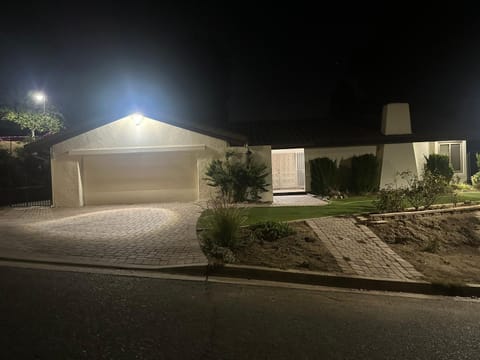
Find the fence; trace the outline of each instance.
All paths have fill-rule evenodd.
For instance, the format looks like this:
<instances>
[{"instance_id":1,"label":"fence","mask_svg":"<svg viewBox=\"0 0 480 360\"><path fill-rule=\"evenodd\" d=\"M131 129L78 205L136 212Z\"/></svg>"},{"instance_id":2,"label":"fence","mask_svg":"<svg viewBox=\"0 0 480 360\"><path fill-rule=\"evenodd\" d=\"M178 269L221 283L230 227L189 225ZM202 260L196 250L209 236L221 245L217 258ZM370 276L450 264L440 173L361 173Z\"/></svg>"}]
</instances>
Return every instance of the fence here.
<instances>
[{"instance_id":1,"label":"fence","mask_svg":"<svg viewBox=\"0 0 480 360\"><path fill-rule=\"evenodd\" d=\"M52 202L51 200L52 198L51 187L49 183L48 185L42 185L26 186L11 188L0 189L0 206L22 207L39 206L51 206Z\"/></svg>"}]
</instances>

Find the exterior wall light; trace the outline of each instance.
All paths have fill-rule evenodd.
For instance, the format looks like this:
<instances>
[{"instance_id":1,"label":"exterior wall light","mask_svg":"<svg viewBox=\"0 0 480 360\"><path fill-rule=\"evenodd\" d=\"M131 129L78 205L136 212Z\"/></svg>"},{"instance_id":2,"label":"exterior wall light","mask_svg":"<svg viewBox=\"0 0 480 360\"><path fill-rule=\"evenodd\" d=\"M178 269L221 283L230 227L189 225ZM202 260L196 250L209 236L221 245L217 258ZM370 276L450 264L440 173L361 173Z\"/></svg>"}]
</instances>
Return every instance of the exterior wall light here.
<instances>
[{"instance_id":1,"label":"exterior wall light","mask_svg":"<svg viewBox=\"0 0 480 360\"><path fill-rule=\"evenodd\" d=\"M143 119L143 115L140 113L134 113L132 116L132 118L136 126L139 126Z\"/></svg>"}]
</instances>

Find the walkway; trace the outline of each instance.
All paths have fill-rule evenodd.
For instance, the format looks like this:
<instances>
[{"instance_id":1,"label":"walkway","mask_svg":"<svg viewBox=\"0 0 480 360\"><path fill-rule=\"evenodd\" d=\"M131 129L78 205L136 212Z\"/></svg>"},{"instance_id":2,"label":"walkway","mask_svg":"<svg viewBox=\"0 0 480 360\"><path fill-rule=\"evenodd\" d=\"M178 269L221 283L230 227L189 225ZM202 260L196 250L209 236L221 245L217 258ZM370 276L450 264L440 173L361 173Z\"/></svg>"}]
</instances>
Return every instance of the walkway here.
<instances>
[{"instance_id":1,"label":"walkway","mask_svg":"<svg viewBox=\"0 0 480 360\"><path fill-rule=\"evenodd\" d=\"M70 261L117 264L152 265L156 266L206 263L207 261L200 248L196 233L196 222L201 211L200 207L194 204L176 203L167 204L149 204L118 206L93 206L81 208L51 208L43 207L21 208L0 208L0 257L48 257Z\"/></svg>"},{"instance_id":2,"label":"walkway","mask_svg":"<svg viewBox=\"0 0 480 360\"><path fill-rule=\"evenodd\" d=\"M409 263L396 254L387 244L382 241L369 229L366 226L357 224L355 219L350 217L326 217L308 220L308 223L330 251L345 274L351 274L370 277L401 280L416 279L421 279L422 275Z\"/></svg>"},{"instance_id":3,"label":"walkway","mask_svg":"<svg viewBox=\"0 0 480 360\"><path fill-rule=\"evenodd\" d=\"M273 195L273 202L271 206L321 206L326 205L329 203L316 197L309 194L304 194L300 195Z\"/></svg>"}]
</instances>

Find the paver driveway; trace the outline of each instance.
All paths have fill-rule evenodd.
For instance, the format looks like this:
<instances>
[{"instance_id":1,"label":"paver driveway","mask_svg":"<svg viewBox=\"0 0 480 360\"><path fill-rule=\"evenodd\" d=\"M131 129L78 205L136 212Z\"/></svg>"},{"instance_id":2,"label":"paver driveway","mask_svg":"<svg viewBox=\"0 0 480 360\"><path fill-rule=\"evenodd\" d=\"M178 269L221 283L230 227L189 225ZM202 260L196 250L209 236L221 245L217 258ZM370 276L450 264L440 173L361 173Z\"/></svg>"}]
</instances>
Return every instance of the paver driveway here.
<instances>
[{"instance_id":1,"label":"paver driveway","mask_svg":"<svg viewBox=\"0 0 480 360\"><path fill-rule=\"evenodd\" d=\"M148 204L117 206L92 206L81 208L0 208L0 257L40 257L61 258L67 260L78 260L82 262L148 265L173 265L207 263L207 261L200 248L196 235L196 222L202 210L198 205L190 203L170 203L166 204Z\"/></svg>"}]
</instances>

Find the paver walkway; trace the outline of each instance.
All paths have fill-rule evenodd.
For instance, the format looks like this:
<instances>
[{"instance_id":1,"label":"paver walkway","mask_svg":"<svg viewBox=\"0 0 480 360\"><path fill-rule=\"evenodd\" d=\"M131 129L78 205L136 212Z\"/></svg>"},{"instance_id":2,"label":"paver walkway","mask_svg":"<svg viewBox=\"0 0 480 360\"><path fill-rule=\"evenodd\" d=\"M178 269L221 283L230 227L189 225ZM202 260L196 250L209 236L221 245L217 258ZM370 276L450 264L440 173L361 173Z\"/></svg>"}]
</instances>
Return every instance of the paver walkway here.
<instances>
[{"instance_id":1,"label":"paver walkway","mask_svg":"<svg viewBox=\"0 0 480 360\"><path fill-rule=\"evenodd\" d=\"M277 195L273 196L273 202L270 206L321 206L326 205L329 203L314 196L309 194L303 194L301 195Z\"/></svg>"},{"instance_id":2,"label":"paver walkway","mask_svg":"<svg viewBox=\"0 0 480 360\"><path fill-rule=\"evenodd\" d=\"M69 260L75 259L83 262L146 265L174 265L204 263L208 262L200 248L196 233L196 222L201 211L200 207L191 203L170 203L166 204L149 204L118 206L92 206L81 208L53 208L43 207L21 208L0 208L0 257L50 257Z\"/></svg>"},{"instance_id":3,"label":"paver walkway","mask_svg":"<svg viewBox=\"0 0 480 360\"><path fill-rule=\"evenodd\" d=\"M422 275L409 263L397 254L385 243L381 240L369 229L366 226L358 224L354 218L348 217L327 217L308 220L307 222L330 251L343 271L347 274L352 274L370 277L401 280L416 279L421 279Z\"/></svg>"}]
</instances>

